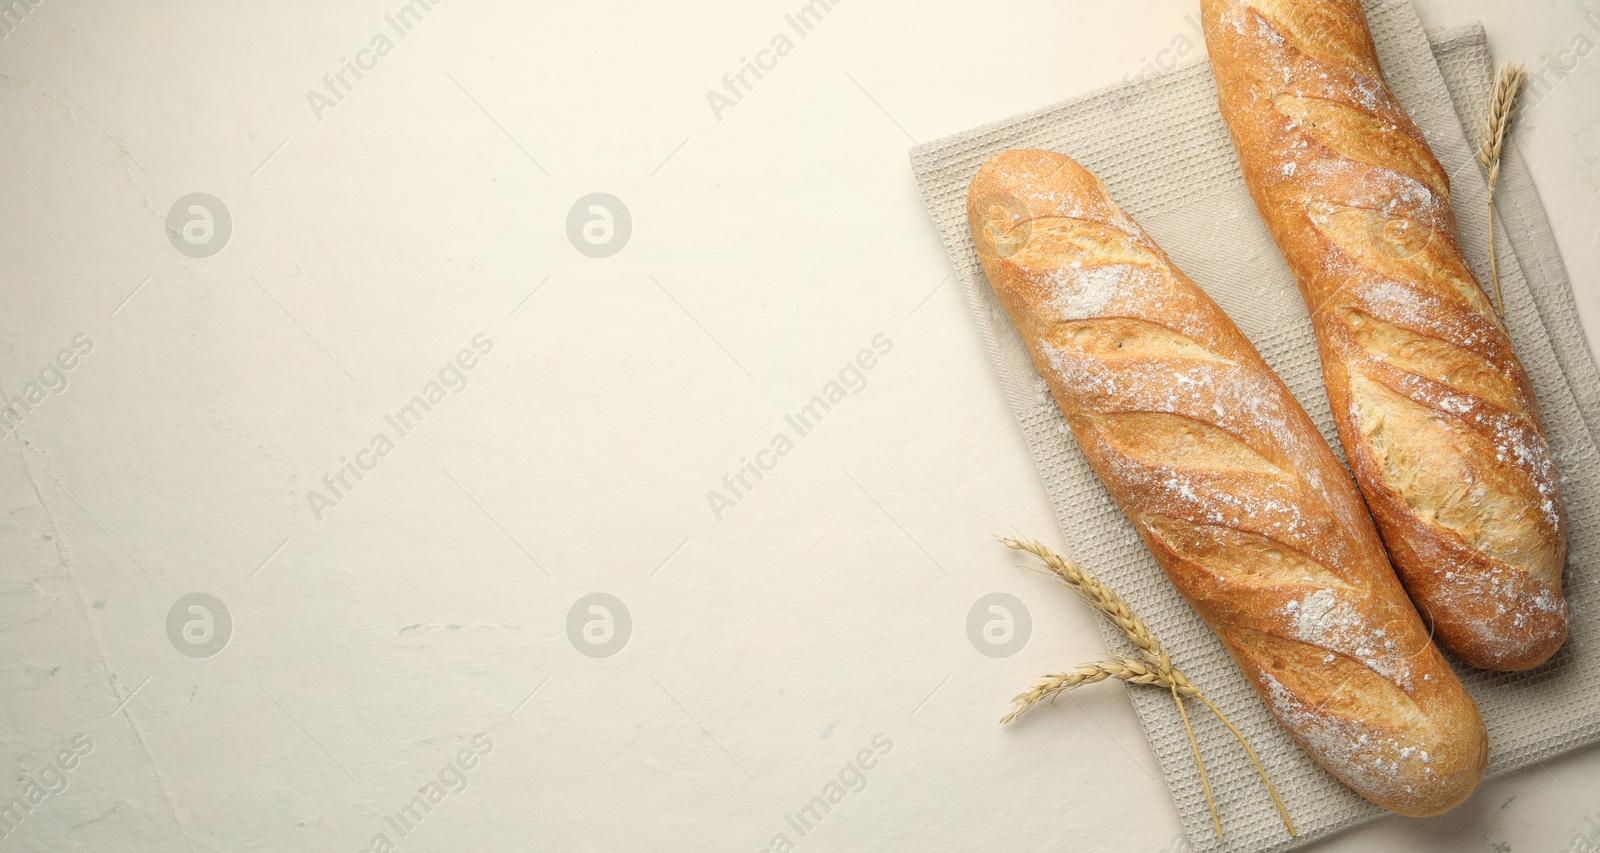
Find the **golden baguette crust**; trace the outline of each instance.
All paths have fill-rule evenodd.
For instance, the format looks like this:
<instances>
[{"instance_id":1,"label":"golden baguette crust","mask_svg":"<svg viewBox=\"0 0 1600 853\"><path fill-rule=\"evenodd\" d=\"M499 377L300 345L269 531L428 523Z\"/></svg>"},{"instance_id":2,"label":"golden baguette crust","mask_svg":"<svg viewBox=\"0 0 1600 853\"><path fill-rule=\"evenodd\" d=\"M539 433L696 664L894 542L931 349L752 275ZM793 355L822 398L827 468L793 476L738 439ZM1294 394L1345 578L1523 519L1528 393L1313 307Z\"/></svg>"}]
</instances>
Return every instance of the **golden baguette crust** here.
<instances>
[{"instance_id":1,"label":"golden baguette crust","mask_svg":"<svg viewBox=\"0 0 1600 853\"><path fill-rule=\"evenodd\" d=\"M1569 619L1560 584L1567 544L1558 477L1542 430L1534 394L1501 321L1460 251L1446 173L1387 86L1358 0L1203 0L1203 24L1221 102L1252 196L1297 279L1314 321L1328 393L1343 446L1398 571L1441 645L1471 665L1502 671L1524 670L1547 661L1566 640Z\"/></svg>"},{"instance_id":2,"label":"golden baguette crust","mask_svg":"<svg viewBox=\"0 0 1600 853\"><path fill-rule=\"evenodd\" d=\"M1382 546L1352 482L1300 405L1222 310L1111 200L1102 182L1070 158L1043 150L1000 153L983 165L968 190L969 222L989 281L1024 339L1085 454L1177 588L1220 638L1280 722L1315 760L1366 798L1401 815L1432 815L1450 809L1473 791L1486 765L1486 735L1476 706L1434 645L1385 558Z\"/></svg>"}]
</instances>

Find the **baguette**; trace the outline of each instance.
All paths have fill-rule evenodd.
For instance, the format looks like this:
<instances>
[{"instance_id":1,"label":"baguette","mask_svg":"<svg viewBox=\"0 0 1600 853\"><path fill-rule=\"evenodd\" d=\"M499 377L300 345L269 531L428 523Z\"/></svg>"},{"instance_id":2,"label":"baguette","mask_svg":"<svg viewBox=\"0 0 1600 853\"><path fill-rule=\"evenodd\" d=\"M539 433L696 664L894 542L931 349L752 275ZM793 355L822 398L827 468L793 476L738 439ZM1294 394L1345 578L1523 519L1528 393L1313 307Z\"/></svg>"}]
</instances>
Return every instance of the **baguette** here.
<instances>
[{"instance_id":1,"label":"baguette","mask_svg":"<svg viewBox=\"0 0 1600 853\"><path fill-rule=\"evenodd\" d=\"M1566 641L1569 614L1561 592L1566 540L1559 480L1542 429L1534 393L1493 306L1460 252L1447 174L1386 84L1359 0L1203 0L1203 26L1218 85L1219 101L1256 204L1299 283L1316 331L1327 390L1344 450L1404 584L1443 647L1473 666L1502 671L1525 670L1547 661Z\"/></svg>"},{"instance_id":2,"label":"baguette","mask_svg":"<svg viewBox=\"0 0 1600 853\"><path fill-rule=\"evenodd\" d=\"M1441 813L1465 799L1480 780L1486 762L1486 734L1476 706L1435 646L1392 571L1355 487L1304 410L1232 322L1110 198L1102 182L1071 159L1049 151L1025 150L1000 153L983 165L968 190L969 221L987 278L1023 338L1089 462L1135 526L1169 578L1218 636L1279 721L1313 758L1361 795L1392 812L1420 816Z\"/></svg>"}]
</instances>

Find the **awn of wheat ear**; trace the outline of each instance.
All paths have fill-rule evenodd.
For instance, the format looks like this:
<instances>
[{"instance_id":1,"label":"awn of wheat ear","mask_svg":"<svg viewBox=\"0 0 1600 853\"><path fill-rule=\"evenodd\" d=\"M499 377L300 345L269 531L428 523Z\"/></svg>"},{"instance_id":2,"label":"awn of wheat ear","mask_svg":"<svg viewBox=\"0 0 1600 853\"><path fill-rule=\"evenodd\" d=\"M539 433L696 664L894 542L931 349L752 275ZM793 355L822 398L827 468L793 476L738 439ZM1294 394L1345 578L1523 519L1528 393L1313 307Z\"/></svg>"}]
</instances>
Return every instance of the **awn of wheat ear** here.
<instances>
[{"instance_id":1,"label":"awn of wheat ear","mask_svg":"<svg viewBox=\"0 0 1600 853\"><path fill-rule=\"evenodd\" d=\"M1496 76L1483 126L1483 141L1478 152L1478 158L1487 171L1490 267L1497 311L1504 317L1504 304L1498 272L1494 235L1494 197L1501 170L1501 158L1514 115L1518 96L1525 81L1525 71L1521 65L1507 65L1502 67Z\"/></svg>"}]
</instances>

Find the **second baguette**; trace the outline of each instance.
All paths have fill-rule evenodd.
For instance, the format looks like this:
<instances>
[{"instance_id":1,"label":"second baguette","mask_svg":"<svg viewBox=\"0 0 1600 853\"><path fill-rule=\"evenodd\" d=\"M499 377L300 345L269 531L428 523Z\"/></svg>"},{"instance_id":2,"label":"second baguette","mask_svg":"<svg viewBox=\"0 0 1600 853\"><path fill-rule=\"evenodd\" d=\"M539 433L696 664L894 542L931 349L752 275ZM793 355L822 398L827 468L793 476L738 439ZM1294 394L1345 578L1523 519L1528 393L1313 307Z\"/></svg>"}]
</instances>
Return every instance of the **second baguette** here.
<instances>
[{"instance_id":1,"label":"second baguette","mask_svg":"<svg viewBox=\"0 0 1600 853\"><path fill-rule=\"evenodd\" d=\"M1330 403L1347 457L1405 585L1445 648L1472 665L1500 671L1528 670L1549 660L1567 640L1570 618L1561 587L1566 555L1565 517L1558 476L1529 379L1513 350L1511 338L1463 256L1458 242L1448 174L1385 82L1359 0L1202 0L1202 18L1223 116L1230 129L1249 190L1301 288L1316 331Z\"/></svg>"}]
</instances>

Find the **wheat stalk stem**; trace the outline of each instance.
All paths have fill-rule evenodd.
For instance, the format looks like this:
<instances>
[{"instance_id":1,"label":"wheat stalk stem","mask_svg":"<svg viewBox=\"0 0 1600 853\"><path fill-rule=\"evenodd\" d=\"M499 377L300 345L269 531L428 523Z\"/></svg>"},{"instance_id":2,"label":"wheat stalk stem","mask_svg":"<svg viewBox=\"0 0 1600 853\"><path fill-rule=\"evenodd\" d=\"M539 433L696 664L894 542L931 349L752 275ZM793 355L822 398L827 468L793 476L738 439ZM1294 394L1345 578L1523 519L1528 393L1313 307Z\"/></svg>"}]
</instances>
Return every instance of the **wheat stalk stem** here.
<instances>
[{"instance_id":1,"label":"wheat stalk stem","mask_svg":"<svg viewBox=\"0 0 1600 853\"><path fill-rule=\"evenodd\" d=\"M1211 711L1236 738L1249 756L1266 786L1291 836L1297 834L1286 808L1268 777L1262 764L1254 751L1242 734L1220 710L1207 698L1201 693L1196 697L1207 706Z\"/></svg>"},{"instance_id":2,"label":"wheat stalk stem","mask_svg":"<svg viewBox=\"0 0 1600 853\"><path fill-rule=\"evenodd\" d=\"M1220 841L1224 836L1215 802L1196 739L1184 705L1175 686L1170 687L1172 698L1180 713L1192 750L1214 825L1214 831Z\"/></svg>"},{"instance_id":3,"label":"wheat stalk stem","mask_svg":"<svg viewBox=\"0 0 1600 853\"><path fill-rule=\"evenodd\" d=\"M1497 311L1504 317L1504 302L1498 273L1497 254L1494 237L1495 191L1500 175L1503 150L1515 113L1516 101L1525 81L1525 70L1519 65L1505 65L1498 72L1491 92L1489 106L1483 126L1483 141L1478 152L1478 159L1488 171L1489 246L1492 280Z\"/></svg>"}]
</instances>

